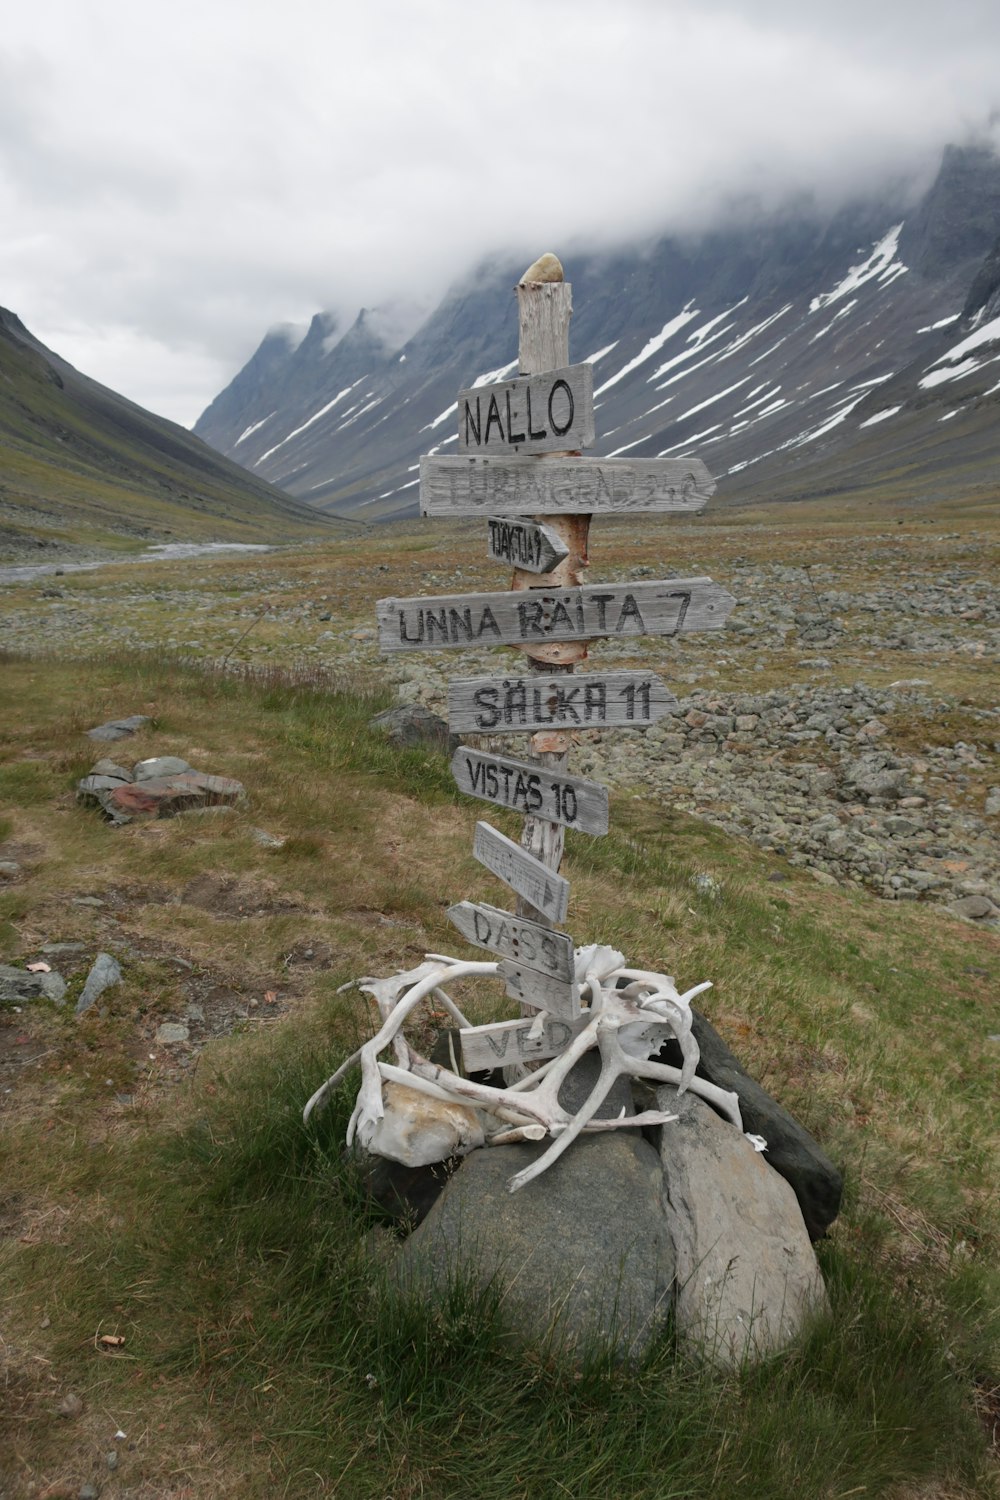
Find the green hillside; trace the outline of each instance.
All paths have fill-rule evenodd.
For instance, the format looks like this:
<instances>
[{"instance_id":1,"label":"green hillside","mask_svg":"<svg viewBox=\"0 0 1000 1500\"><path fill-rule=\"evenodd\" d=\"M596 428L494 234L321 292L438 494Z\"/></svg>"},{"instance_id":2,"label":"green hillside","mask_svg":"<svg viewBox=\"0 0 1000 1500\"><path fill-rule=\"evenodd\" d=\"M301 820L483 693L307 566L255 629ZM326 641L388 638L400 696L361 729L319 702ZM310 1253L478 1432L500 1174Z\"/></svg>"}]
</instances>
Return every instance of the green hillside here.
<instances>
[{"instance_id":1,"label":"green hillside","mask_svg":"<svg viewBox=\"0 0 1000 1500\"><path fill-rule=\"evenodd\" d=\"M301 540L333 530L330 521L226 459L184 429L146 411L85 376L40 344L14 314L0 308L0 558L21 560L38 555L38 548L132 551L146 544L172 540L210 540L252 542Z\"/></svg>"}]
</instances>

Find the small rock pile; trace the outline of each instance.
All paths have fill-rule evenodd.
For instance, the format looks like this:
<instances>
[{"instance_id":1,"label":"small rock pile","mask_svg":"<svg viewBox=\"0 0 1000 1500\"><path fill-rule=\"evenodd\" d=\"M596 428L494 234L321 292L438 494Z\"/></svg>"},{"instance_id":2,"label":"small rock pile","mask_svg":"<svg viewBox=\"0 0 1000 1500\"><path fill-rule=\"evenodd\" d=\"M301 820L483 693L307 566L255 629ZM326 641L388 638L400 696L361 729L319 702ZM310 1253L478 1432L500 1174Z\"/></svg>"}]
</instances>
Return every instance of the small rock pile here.
<instances>
[{"instance_id":1,"label":"small rock pile","mask_svg":"<svg viewBox=\"0 0 1000 1500\"><path fill-rule=\"evenodd\" d=\"M125 824L141 817L167 817L181 812L233 805L244 797L244 787L239 781L194 770L186 761L173 755L140 760L129 769L107 759L100 759L77 785L77 797L82 803L99 806L112 823Z\"/></svg>"}]
</instances>

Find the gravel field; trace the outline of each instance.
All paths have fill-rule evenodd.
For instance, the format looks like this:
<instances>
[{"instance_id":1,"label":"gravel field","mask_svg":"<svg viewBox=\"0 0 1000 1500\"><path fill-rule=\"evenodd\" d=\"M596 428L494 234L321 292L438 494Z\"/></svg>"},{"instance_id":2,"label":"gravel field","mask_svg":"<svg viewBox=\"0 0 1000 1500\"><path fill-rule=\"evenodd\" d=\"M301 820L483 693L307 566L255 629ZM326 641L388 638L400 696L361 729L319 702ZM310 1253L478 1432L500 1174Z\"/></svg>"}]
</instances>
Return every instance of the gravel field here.
<instances>
[{"instance_id":1,"label":"gravel field","mask_svg":"<svg viewBox=\"0 0 1000 1500\"><path fill-rule=\"evenodd\" d=\"M602 531L590 577L596 582L711 572L739 601L724 631L665 641L647 637L597 643L591 649L591 667L630 666L658 671L679 699L673 714L645 732L581 732L571 770L681 809L810 870L820 883L856 882L888 899L940 901L969 921L996 926L1000 917L1000 708L997 704L1000 616L994 534L984 527L942 531L926 525L846 536L834 528L779 533L776 527L737 525L652 531L651 538L620 522ZM170 564L123 565L0 586L0 647L23 653L157 652L241 668L278 665L345 680L390 681L401 702L420 702L443 715L448 678L510 672L515 659L508 653L454 650L379 657L373 603L380 595L461 592L504 587L486 562L467 562L461 534L436 545L415 525L351 543L241 558L197 558ZM673 561L638 561L668 536ZM676 543L681 537L699 560L679 567ZM507 753L524 754L523 744L507 739Z\"/></svg>"}]
</instances>

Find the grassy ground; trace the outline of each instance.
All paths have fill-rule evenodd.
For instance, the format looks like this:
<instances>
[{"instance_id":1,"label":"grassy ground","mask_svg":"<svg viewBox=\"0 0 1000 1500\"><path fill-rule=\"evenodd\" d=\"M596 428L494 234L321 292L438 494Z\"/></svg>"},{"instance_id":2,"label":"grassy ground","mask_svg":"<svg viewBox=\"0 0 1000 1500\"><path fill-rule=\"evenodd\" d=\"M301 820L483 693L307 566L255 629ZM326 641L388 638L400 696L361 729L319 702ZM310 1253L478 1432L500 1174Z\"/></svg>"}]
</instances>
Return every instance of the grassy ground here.
<instances>
[{"instance_id":1,"label":"grassy ground","mask_svg":"<svg viewBox=\"0 0 1000 1500\"><path fill-rule=\"evenodd\" d=\"M0 961L31 961L45 942L81 942L79 954L51 961L70 979L69 1006L0 1011L0 1496L76 1496L86 1480L130 1500L333 1495L360 1500L549 1500L884 1497L888 1500L971 1500L998 1494L996 1450L1000 1405L1000 1208L996 1122L1000 940L923 903L886 904L860 890L827 888L703 822L626 795L615 796L607 839L569 838L570 930L691 983L712 978L705 1011L762 1082L803 1120L846 1174L845 1208L820 1252L833 1312L805 1346L755 1371L712 1376L686 1362L666 1337L639 1370L612 1370L596 1350L584 1369L568 1369L543 1346L514 1354L497 1338L496 1307L461 1290L433 1316L400 1305L383 1280L387 1235L340 1151L348 1094L310 1131L299 1123L302 1103L371 1022L347 979L410 967L427 951L462 951L444 909L461 897L504 898L470 853L478 806L457 796L443 755L391 751L366 725L390 694L362 657L336 648L370 625L374 596L499 586L463 527L441 537L413 528L310 553L78 576L71 584L81 623L77 654L0 658L0 858L18 861L24 876L0 889ZM99 754L83 730L135 711L153 720L122 758L172 753L246 784L243 808L113 829L74 802L73 785ZM789 527L771 512L711 526L600 534L616 569L642 561L716 574L745 554L808 563L890 524L811 510ZM80 1020L71 1006L97 950L119 957L125 980ZM177 662L200 652L255 664L252 682ZM124 604L145 612L141 638L159 650L114 649ZM7 591L0 609L38 618L41 644L48 603L38 591ZM960 690L971 705L989 700L989 665L968 661ZM289 676L329 613L330 659ZM804 677L791 650L752 681ZM188 1024L188 1043L157 1042L163 1021ZM866 677L907 675L899 658L867 664ZM964 538L984 521L975 515L948 527ZM283 848L262 848L254 828L284 837ZM693 886L699 874L715 876L717 898ZM69 1394L83 1401L78 1415L58 1414ZM930 544L915 526L907 556ZM719 671L741 681L738 655Z\"/></svg>"}]
</instances>

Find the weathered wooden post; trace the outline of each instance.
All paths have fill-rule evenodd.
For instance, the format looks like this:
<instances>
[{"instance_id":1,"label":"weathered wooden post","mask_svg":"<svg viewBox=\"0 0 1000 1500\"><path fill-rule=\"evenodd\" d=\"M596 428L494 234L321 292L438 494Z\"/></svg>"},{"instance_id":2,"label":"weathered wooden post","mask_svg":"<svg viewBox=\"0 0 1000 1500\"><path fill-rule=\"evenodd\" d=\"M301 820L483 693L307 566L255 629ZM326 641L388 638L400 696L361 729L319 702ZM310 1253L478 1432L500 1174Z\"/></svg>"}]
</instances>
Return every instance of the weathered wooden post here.
<instances>
[{"instance_id":1,"label":"weathered wooden post","mask_svg":"<svg viewBox=\"0 0 1000 1500\"><path fill-rule=\"evenodd\" d=\"M480 644L517 645L528 657L527 671L504 678L454 679L449 686L449 724L458 733L531 735L529 757L521 762L460 747L451 764L458 786L471 795L525 815L520 848L485 822L477 823L474 856L518 894L517 915L463 901L448 914L469 940L501 956L500 970L510 996L532 1010L570 1023L580 1015L580 999L566 947L550 929L566 917L570 884L559 874L566 826L599 835L607 830L607 790L568 774L568 751L574 728L649 727L677 702L659 677L639 672L573 674L594 640L722 628L734 601L707 577L621 585L587 586L589 525L593 512L695 511L704 505L715 487L700 460L583 459L580 451L594 442L592 366L569 364L570 289L556 256L543 255L518 284L520 374L516 379L458 393L458 456L421 459L420 496L424 515L484 515L488 523L488 554L515 567L510 593L377 601L383 650L444 649Z\"/></svg>"}]
</instances>

